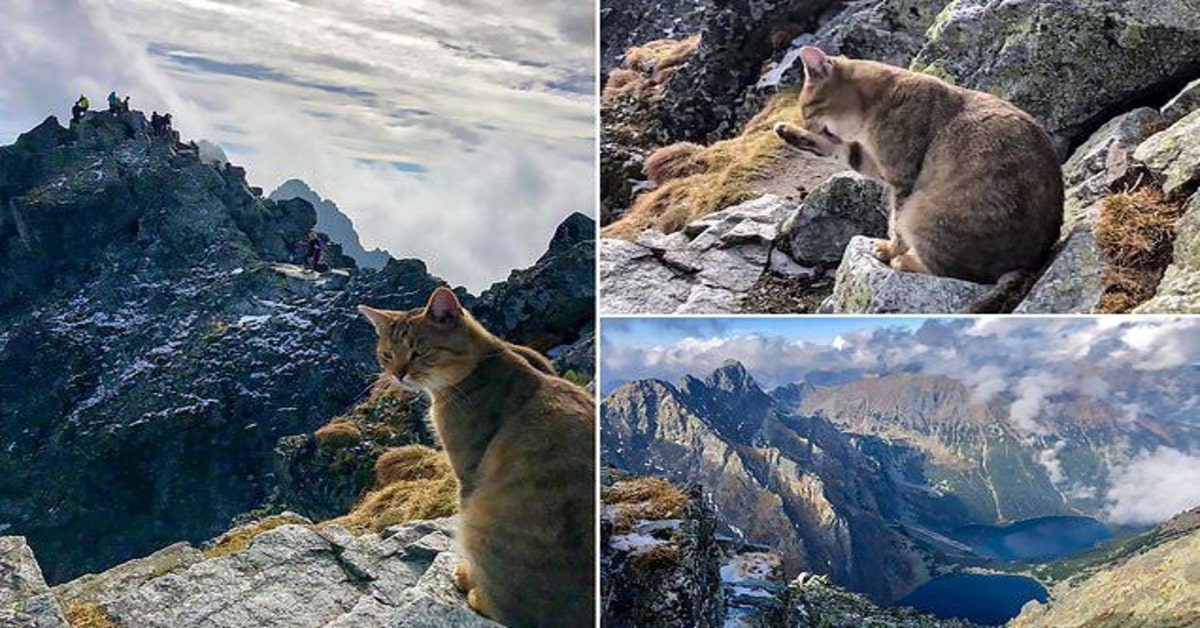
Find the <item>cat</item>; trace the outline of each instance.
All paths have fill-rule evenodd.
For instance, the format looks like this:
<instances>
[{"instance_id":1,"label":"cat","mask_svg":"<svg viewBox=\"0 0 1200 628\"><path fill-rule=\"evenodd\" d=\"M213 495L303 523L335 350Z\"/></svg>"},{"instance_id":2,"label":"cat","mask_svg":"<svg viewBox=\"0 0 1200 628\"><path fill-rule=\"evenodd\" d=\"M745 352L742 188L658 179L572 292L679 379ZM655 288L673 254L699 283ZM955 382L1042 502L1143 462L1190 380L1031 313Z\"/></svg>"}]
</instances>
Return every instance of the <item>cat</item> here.
<instances>
[{"instance_id":1,"label":"cat","mask_svg":"<svg viewBox=\"0 0 1200 628\"><path fill-rule=\"evenodd\" d=\"M492 335L465 310L452 291L443 287L434 291L424 309L407 312L384 311L360 305L358 309L376 327L378 363L404 388L429 392L433 424L459 483L461 522L459 540L466 561L456 569L455 580L473 609L508 626L580 626L593 624L595 608L595 439L594 398L585 389L555 376L547 360L531 349L510 344Z\"/></svg>"},{"instance_id":2,"label":"cat","mask_svg":"<svg viewBox=\"0 0 1200 628\"><path fill-rule=\"evenodd\" d=\"M877 257L897 270L931 274L996 285L995 289L972 307L973 311L995 311L1010 308L1013 289L1029 282L1045 264L1060 235L1063 218L1063 185L1061 171L1052 140L1033 117L996 96L953 86L935 77L875 62L828 56L817 47L805 46L800 52L806 78L800 96L803 126L780 122L773 129L784 142L810 153L836 158L860 173L885 183L891 190L889 238L876 244Z\"/></svg>"}]
</instances>

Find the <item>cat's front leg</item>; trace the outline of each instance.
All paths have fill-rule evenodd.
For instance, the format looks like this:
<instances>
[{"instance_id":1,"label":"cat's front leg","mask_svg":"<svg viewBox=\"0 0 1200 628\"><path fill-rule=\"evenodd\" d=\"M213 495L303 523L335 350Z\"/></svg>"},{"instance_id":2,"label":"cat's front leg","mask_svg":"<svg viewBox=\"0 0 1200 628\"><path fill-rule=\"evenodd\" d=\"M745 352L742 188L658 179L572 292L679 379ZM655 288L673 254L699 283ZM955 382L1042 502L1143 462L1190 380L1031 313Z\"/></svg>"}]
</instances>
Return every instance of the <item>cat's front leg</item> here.
<instances>
[{"instance_id":1,"label":"cat's front leg","mask_svg":"<svg viewBox=\"0 0 1200 628\"><path fill-rule=\"evenodd\" d=\"M465 594L471 590L471 585L469 571L469 564L466 560L457 564L454 574L454 582L459 591Z\"/></svg>"},{"instance_id":2,"label":"cat's front leg","mask_svg":"<svg viewBox=\"0 0 1200 628\"><path fill-rule=\"evenodd\" d=\"M838 145L828 139L786 122L779 122L773 127L774 133L788 144L800 150L822 157L829 157L837 155Z\"/></svg>"},{"instance_id":3,"label":"cat's front leg","mask_svg":"<svg viewBox=\"0 0 1200 628\"><path fill-rule=\"evenodd\" d=\"M893 193L888 218L888 239L875 242L875 256L883 263L890 263L893 259L906 253L909 247L903 240L897 228L897 215L898 200Z\"/></svg>"}]
</instances>

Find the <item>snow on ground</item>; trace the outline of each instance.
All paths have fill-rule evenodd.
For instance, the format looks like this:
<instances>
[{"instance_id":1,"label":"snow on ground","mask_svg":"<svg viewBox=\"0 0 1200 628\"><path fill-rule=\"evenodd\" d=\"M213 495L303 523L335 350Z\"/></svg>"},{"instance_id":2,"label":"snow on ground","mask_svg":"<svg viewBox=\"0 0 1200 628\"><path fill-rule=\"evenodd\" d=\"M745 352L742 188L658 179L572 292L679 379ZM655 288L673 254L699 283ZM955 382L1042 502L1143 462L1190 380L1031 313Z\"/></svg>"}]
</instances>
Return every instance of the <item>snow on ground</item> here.
<instances>
[{"instance_id":1,"label":"snow on ground","mask_svg":"<svg viewBox=\"0 0 1200 628\"><path fill-rule=\"evenodd\" d=\"M668 542L646 535L635 533L617 535L610 538L610 547L616 550L629 552L633 554L644 552L654 547L667 544Z\"/></svg>"},{"instance_id":2,"label":"snow on ground","mask_svg":"<svg viewBox=\"0 0 1200 628\"><path fill-rule=\"evenodd\" d=\"M732 584L746 580L769 580L772 574L777 572L781 569L782 561L778 554L765 552L746 552L737 555L729 562L721 567L721 577L723 582Z\"/></svg>"}]
</instances>

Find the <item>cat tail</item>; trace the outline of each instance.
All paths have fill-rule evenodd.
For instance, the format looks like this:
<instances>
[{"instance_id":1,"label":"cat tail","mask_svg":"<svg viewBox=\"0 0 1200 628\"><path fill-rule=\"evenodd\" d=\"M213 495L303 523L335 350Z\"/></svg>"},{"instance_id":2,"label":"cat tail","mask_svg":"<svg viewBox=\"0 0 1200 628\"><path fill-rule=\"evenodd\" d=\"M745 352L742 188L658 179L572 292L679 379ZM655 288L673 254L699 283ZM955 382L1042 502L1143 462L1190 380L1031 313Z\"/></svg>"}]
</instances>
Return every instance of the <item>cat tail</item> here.
<instances>
[{"instance_id":1,"label":"cat tail","mask_svg":"<svg viewBox=\"0 0 1200 628\"><path fill-rule=\"evenodd\" d=\"M991 290L967 308L966 313L977 314L1011 313L1019 304L1029 291L1037 277L1037 273L1027 270L1021 269L1008 272L1002 275Z\"/></svg>"}]
</instances>

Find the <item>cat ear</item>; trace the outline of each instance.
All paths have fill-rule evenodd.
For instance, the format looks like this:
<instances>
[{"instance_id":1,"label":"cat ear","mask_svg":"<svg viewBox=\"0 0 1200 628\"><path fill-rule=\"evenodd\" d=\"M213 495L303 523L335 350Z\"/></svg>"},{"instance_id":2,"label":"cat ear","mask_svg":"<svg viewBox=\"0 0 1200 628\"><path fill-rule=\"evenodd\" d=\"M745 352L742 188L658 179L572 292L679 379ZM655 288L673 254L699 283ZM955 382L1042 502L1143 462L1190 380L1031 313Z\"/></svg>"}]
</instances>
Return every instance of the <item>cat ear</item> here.
<instances>
[{"instance_id":1,"label":"cat ear","mask_svg":"<svg viewBox=\"0 0 1200 628\"><path fill-rule=\"evenodd\" d=\"M812 46L801 47L800 56L804 66L806 79L810 79L816 81L824 80L832 74L833 68L832 60L820 49Z\"/></svg>"},{"instance_id":2,"label":"cat ear","mask_svg":"<svg viewBox=\"0 0 1200 628\"><path fill-rule=\"evenodd\" d=\"M360 305L356 308L372 323L378 335L383 336L391 322L391 318L388 312L375 309L365 305Z\"/></svg>"},{"instance_id":3,"label":"cat ear","mask_svg":"<svg viewBox=\"0 0 1200 628\"><path fill-rule=\"evenodd\" d=\"M457 321L462 315L461 305L453 291L444 287L438 287L431 296L426 307L426 316L438 323L449 323Z\"/></svg>"}]
</instances>

